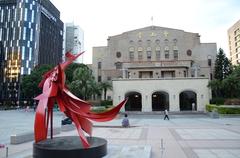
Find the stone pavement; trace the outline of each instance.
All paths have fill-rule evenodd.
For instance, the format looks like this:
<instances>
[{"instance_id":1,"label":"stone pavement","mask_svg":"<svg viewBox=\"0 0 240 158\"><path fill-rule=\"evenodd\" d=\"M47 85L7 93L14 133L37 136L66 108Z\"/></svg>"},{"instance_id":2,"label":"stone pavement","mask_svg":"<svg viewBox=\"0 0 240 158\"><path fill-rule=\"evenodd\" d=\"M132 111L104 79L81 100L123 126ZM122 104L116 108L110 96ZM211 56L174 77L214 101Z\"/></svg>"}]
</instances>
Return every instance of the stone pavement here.
<instances>
[{"instance_id":1,"label":"stone pavement","mask_svg":"<svg viewBox=\"0 0 240 158\"><path fill-rule=\"evenodd\" d=\"M105 138L108 142L108 155L104 158L123 158L127 157L132 158L204 158L240 158L240 117L221 117L218 119L212 119L205 115L170 115L170 120L163 120L163 115L130 115L129 118L131 126L130 128L122 128L120 127L123 116L120 116L116 119L110 122L98 123L94 122L93 136ZM32 151L32 142L28 142L20 145L8 145L9 151L9 158L30 158ZM62 132L59 136L77 135L77 131L73 130L68 132ZM0 158L5 158L6 147L5 149L0 149ZM2 121L0 125L1 130ZM0 119L1 121L1 114Z\"/></svg>"}]
</instances>

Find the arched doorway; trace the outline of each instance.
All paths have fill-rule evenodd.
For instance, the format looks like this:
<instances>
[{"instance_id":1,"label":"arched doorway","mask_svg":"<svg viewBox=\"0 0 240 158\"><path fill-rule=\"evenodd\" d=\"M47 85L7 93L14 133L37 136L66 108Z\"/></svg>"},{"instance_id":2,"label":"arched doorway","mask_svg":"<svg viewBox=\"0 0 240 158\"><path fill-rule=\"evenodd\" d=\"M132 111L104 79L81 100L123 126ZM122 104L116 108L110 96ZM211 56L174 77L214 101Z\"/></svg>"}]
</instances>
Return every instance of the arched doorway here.
<instances>
[{"instance_id":1,"label":"arched doorway","mask_svg":"<svg viewBox=\"0 0 240 158\"><path fill-rule=\"evenodd\" d=\"M185 91L181 92L179 96L180 104L180 111L195 110L197 110L197 96L195 92L191 91ZM194 104L194 108L193 106Z\"/></svg>"},{"instance_id":2,"label":"arched doorway","mask_svg":"<svg viewBox=\"0 0 240 158\"><path fill-rule=\"evenodd\" d=\"M141 111L142 109L142 97L140 93L136 92L127 92L129 93L125 94L125 98L129 97L128 98L128 101L125 106L125 111Z\"/></svg>"},{"instance_id":3,"label":"arched doorway","mask_svg":"<svg viewBox=\"0 0 240 158\"><path fill-rule=\"evenodd\" d=\"M163 91L156 91L158 92L154 92L152 95L152 111L164 111L166 108L169 112L169 94Z\"/></svg>"}]
</instances>

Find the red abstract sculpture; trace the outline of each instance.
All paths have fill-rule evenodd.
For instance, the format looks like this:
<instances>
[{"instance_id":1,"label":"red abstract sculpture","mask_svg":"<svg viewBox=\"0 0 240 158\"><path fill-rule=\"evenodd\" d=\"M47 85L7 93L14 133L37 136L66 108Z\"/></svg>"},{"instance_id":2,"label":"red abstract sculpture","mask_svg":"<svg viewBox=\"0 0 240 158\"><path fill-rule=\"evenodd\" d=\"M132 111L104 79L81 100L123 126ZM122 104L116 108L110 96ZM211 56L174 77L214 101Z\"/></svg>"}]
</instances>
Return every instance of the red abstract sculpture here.
<instances>
[{"instance_id":1,"label":"red abstract sculpture","mask_svg":"<svg viewBox=\"0 0 240 158\"><path fill-rule=\"evenodd\" d=\"M65 75L64 71L68 65L72 63L75 59L81 55L82 53L75 55L66 52L67 61L63 63L59 64L53 69L44 74L43 79L39 84L39 87L43 90L41 94L34 99L39 100L39 102L36 110L34 130L35 138L35 142L38 142L47 139L49 119L51 124L51 137L52 139L53 108L55 102L57 102L61 112L64 112L66 116L72 119L76 127L81 140L84 147L86 148L91 147L87 140L83 132L84 131L91 136L92 134L92 123L90 120L101 122L108 121L114 119L120 110L122 106L126 104L126 99L112 109L106 112L100 113L95 113L90 111L92 105L80 99L75 96L69 91L65 85Z\"/></svg>"}]
</instances>

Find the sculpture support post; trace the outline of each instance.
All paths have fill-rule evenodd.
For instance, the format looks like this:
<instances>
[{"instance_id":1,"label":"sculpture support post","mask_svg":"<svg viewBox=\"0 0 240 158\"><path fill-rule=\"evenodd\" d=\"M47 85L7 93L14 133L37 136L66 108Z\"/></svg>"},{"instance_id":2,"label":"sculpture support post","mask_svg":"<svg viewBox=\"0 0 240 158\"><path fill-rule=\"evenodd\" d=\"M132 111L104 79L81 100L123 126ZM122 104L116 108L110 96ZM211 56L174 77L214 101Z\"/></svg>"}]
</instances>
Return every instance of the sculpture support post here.
<instances>
[{"instance_id":1,"label":"sculpture support post","mask_svg":"<svg viewBox=\"0 0 240 158\"><path fill-rule=\"evenodd\" d=\"M51 123L50 121L51 131L51 139L53 139L53 109L51 107L50 111Z\"/></svg>"}]
</instances>

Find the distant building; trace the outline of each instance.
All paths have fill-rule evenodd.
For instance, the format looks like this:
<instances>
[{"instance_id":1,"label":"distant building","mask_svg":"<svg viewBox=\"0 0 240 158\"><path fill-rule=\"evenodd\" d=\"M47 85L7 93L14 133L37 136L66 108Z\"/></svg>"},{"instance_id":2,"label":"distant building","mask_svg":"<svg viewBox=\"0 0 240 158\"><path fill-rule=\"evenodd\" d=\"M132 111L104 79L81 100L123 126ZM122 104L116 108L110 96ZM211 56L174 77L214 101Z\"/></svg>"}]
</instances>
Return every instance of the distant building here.
<instances>
[{"instance_id":1,"label":"distant building","mask_svg":"<svg viewBox=\"0 0 240 158\"><path fill-rule=\"evenodd\" d=\"M0 0L0 71L0 105L4 103L7 104L17 104L20 92L20 84L21 76L30 74L35 66L45 64L56 64L60 62L62 57L63 25L62 21L60 19L60 13L56 7L48 0Z\"/></svg>"},{"instance_id":2,"label":"distant building","mask_svg":"<svg viewBox=\"0 0 240 158\"><path fill-rule=\"evenodd\" d=\"M108 45L100 47L93 47L93 57L92 68L94 76L98 82L112 81L113 85L113 91L107 91L107 98L112 99L115 105L125 98L129 98L128 104L124 107L126 111L163 111L167 109L171 111L176 111L191 110L204 111L205 106L211 97L211 93L207 86L208 81L212 79L217 50L216 43L200 43L200 34L187 32L182 30L153 26L148 27L122 33L118 35L108 37ZM195 108L191 107L194 102Z\"/></svg>"},{"instance_id":3,"label":"distant building","mask_svg":"<svg viewBox=\"0 0 240 158\"><path fill-rule=\"evenodd\" d=\"M240 64L240 20L238 20L233 26L228 29L229 48L230 54L230 59L233 65L235 65Z\"/></svg>"},{"instance_id":4,"label":"distant building","mask_svg":"<svg viewBox=\"0 0 240 158\"><path fill-rule=\"evenodd\" d=\"M73 23L66 23L65 28L65 37L64 41L65 45L64 55L66 52L72 50L70 51L74 54L80 53L78 52L84 51L84 33L82 29L78 26ZM74 62L79 63L83 63L83 56L85 55L81 55L79 58L74 61Z\"/></svg>"}]
</instances>

